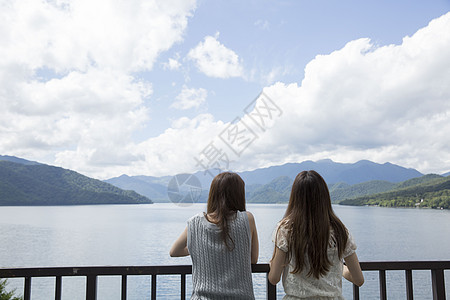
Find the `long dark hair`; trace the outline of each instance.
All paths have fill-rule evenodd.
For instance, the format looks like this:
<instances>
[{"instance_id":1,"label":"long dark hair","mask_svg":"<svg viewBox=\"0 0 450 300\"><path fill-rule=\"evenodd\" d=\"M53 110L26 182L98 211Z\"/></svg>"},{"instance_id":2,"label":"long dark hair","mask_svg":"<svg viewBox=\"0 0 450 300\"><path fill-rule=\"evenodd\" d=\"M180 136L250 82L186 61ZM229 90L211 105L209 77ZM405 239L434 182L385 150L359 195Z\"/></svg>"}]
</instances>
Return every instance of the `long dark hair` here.
<instances>
[{"instance_id":1,"label":"long dark hair","mask_svg":"<svg viewBox=\"0 0 450 300\"><path fill-rule=\"evenodd\" d=\"M288 231L288 260L295 258L295 267L292 273L297 273L302 271L305 267L305 263L307 260L310 268L306 276L313 276L318 279L319 277L327 274L332 264L328 258L327 251L330 243L337 246L339 258L341 259L348 239L348 232L345 226L335 214L332 208L329 191L326 182L316 171L311 170L299 173L295 179L292 188L289 203L285 214L280 226L284 226ZM332 228L333 234L330 240L330 232Z\"/></svg>"},{"instance_id":2,"label":"long dark hair","mask_svg":"<svg viewBox=\"0 0 450 300\"><path fill-rule=\"evenodd\" d=\"M245 184L241 177L238 174L229 172L224 172L215 176L211 184L207 205L207 214L213 217L213 221L218 225L221 230L221 235L222 239L229 250L234 250L234 242L229 233L228 223L231 217L235 215L237 211L245 211ZM204 215L209 221L208 216Z\"/></svg>"}]
</instances>

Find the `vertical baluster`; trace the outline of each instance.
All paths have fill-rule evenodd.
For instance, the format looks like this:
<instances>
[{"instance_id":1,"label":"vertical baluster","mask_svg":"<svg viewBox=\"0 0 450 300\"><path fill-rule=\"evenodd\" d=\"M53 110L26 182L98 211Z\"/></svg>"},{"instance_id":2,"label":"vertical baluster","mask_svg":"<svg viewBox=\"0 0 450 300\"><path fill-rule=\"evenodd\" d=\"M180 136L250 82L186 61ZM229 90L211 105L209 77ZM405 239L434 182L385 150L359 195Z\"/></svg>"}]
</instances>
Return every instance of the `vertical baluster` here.
<instances>
[{"instance_id":1,"label":"vertical baluster","mask_svg":"<svg viewBox=\"0 0 450 300\"><path fill-rule=\"evenodd\" d=\"M267 293L267 300L276 300L276 285L272 285L269 280L268 273L267 274L266 279Z\"/></svg>"},{"instance_id":2,"label":"vertical baluster","mask_svg":"<svg viewBox=\"0 0 450 300\"><path fill-rule=\"evenodd\" d=\"M97 276L95 275L88 275L87 278L86 298L88 300L96 300L97 294Z\"/></svg>"},{"instance_id":3,"label":"vertical baluster","mask_svg":"<svg viewBox=\"0 0 450 300\"><path fill-rule=\"evenodd\" d=\"M186 296L186 274L181 274L181 292L180 290L181 296L181 300L185 300Z\"/></svg>"},{"instance_id":4,"label":"vertical baluster","mask_svg":"<svg viewBox=\"0 0 450 300\"><path fill-rule=\"evenodd\" d=\"M156 279L157 280L156 276L157 276L156 274L152 274L151 287L151 298L152 300L156 300L156 289L157 283Z\"/></svg>"},{"instance_id":5,"label":"vertical baluster","mask_svg":"<svg viewBox=\"0 0 450 300\"><path fill-rule=\"evenodd\" d=\"M407 300L413 300L413 287L412 274L412 270L405 270L406 286L406 290Z\"/></svg>"},{"instance_id":6,"label":"vertical baluster","mask_svg":"<svg viewBox=\"0 0 450 300\"><path fill-rule=\"evenodd\" d=\"M357 285L353 284L353 300L359 300L360 298L359 291L359 287Z\"/></svg>"},{"instance_id":7,"label":"vertical baluster","mask_svg":"<svg viewBox=\"0 0 450 300\"><path fill-rule=\"evenodd\" d=\"M444 273L443 269L433 269L431 270L432 276L432 284L433 296L433 300L444 300L446 299L445 290Z\"/></svg>"},{"instance_id":8,"label":"vertical baluster","mask_svg":"<svg viewBox=\"0 0 450 300\"><path fill-rule=\"evenodd\" d=\"M127 275L122 275L121 288L121 300L126 300L127 298Z\"/></svg>"},{"instance_id":9,"label":"vertical baluster","mask_svg":"<svg viewBox=\"0 0 450 300\"><path fill-rule=\"evenodd\" d=\"M24 300L30 300L31 298L31 277L25 277L24 290Z\"/></svg>"},{"instance_id":10,"label":"vertical baluster","mask_svg":"<svg viewBox=\"0 0 450 300\"><path fill-rule=\"evenodd\" d=\"M384 270L379 270L379 274L380 292L380 300L387 300L386 283L386 271Z\"/></svg>"},{"instance_id":11,"label":"vertical baluster","mask_svg":"<svg viewBox=\"0 0 450 300\"><path fill-rule=\"evenodd\" d=\"M55 300L61 300L62 294L62 276L56 276L55 281Z\"/></svg>"}]
</instances>

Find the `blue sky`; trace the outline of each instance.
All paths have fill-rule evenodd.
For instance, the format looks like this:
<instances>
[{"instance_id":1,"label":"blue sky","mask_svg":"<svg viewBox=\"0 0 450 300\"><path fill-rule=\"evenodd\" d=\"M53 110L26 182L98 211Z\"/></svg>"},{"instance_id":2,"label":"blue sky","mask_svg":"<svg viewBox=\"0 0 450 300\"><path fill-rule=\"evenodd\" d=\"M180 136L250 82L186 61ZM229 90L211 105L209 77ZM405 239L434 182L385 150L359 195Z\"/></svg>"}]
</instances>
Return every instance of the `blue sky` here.
<instances>
[{"instance_id":1,"label":"blue sky","mask_svg":"<svg viewBox=\"0 0 450 300\"><path fill-rule=\"evenodd\" d=\"M238 171L286 163L330 158L339 162L355 162L363 158L382 163L387 161L426 172L444 173L450 170L450 153L446 142L450 133L450 16L450 1L180 1L86 1L30 1L0 1L0 85L0 154L17 156L75 170L92 177L103 179L121 175L169 175L203 169L198 160L207 161L207 152L215 149L215 161L209 159L210 165ZM224 132L240 125L254 136L236 153L224 139ZM263 103L272 105L274 113L261 128L253 117ZM265 98L245 109L263 90ZM232 121L239 116L242 123Z\"/></svg>"}]
</instances>

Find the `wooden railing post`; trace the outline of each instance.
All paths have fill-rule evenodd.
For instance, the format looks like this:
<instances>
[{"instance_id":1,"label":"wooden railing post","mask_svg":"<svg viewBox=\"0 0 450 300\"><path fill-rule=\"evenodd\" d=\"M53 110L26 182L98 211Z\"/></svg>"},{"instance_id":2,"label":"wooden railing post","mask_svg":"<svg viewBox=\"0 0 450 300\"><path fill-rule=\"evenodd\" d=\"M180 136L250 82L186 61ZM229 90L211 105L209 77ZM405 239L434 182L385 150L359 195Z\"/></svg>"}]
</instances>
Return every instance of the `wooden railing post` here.
<instances>
[{"instance_id":1,"label":"wooden railing post","mask_svg":"<svg viewBox=\"0 0 450 300\"><path fill-rule=\"evenodd\" d=\"M269 280L268 274L267 272L266 279L266 292L267 300L276 300L276 285L272 285Z\"/></svg>"},{"instance_id":2,"label":"wooden railing post","mask_svg":"<svg viewBox=\"0 0 450 300\"><path fill-rule=\"evenodd\" d=\"M96 300L97 294L97 276L95 275L88 275L87 278L86 298L86 300Z\"/></svg>"},{"instance_id":3,"label":"wooden railing post","mask_svg":"<svg viewBox=\"0 0 450 300\"><path fill-rule=\"evenodd\" d=\"M357 285L353 284L353 300L360 300L359 287Z\"/></svg>"},{"instance_id":4,"label":"wooden railing post","mask_svg":"<svg viewBox=\"0 0 450 300\"><path fill-rule=\"evenodd\" d=\"M413 285L412 274L412 270L405 270L406 284L406 292L407 300L413 300Z\"/></svg>"},{"instance_id":5,"label":"wooden railing post","mask_svg":"<svg viewBox=\"0 0 450 300\"><path fill-rule=\"evenodd\" d=\"M31 298L31 281L32 277L25 277L24 290L24 300L30 300Z\"/></svg>"},{"instance_id":6,"label":"wooden railing post","mask_svg":"<svg viewBox=\"0 0 450 300\"><path fill-rule=\"evenodd\" d=\"M379 276L380 294L380 299L382 300L386 300L387 298L386 281L386 274L385 270L379 270Z\"/></svg>"},{"instance_id":7,"label":"wooden railing post","mask_svg":"<svg viewBox=\"0 0 450 300\"><path fill-rule=\"evenodd\" d=\"M61 300L62 294L62 276L56 276L55 281L56 281L55 286L55 300Z\"/></svg>"},{"instance_id":8,"label":"wooden railing post","mask_svg":"<svg viewBox=\"0 0 450 300\"><path fill-rule=\"evenodd\" d=\"M151 298L152 300L156 300L156 295L157 295L156 291L157 287L157 276L156 274L152 274L151 279L152 277L151 282Z\"/></svg>"},{"instance_id":9,"label":"wooden railing post","mask_svg":"<svg viewBox=\"0 0 450 300\"><path fill-rule=\"evenodd\" d=\"M444 273L443 269L431 269L432 279L433 300L444 300L446 299L445 290Z\"/></svg>"},{"instance_id":10,"label":"wooden railing post","mask_svg":"<svg viewBox=\"0 0 450 300\"><path fill-rule=\"evenodd\" d=\"M121 286L121 300L126 300L127 298L127 275L122 275Z\"/></svg>"},{"instance_id":11,"label":"wooden railing post","mask_svg":"<svg viewBox=\"0 0 450 300\"><path fill-rule=\"evenodd\" d=\"M181 296L181 300L185 300L186 298L186 274L181 274L181 292L180 290Z\"/></svg>"}]
</instances>

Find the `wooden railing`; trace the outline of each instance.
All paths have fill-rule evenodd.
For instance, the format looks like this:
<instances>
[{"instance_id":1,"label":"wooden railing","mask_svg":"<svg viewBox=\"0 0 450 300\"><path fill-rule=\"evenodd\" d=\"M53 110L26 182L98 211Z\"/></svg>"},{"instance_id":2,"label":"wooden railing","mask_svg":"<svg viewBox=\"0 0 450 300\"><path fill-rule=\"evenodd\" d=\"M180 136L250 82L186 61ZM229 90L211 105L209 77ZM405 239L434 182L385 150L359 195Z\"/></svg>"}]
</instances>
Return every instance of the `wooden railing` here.
<instances>
[{"instance_id":1,"label":"wooden railing","mask_svg":"<svg viewBox=\"0 0 450 300\"><path fill-rule=\"evenodd\" d=\"M413 300L413 283L412 270L431 270L433 300L446 300L445 287L444 270L450 270L450 261L392 261L388 262L360 262L363 271L379 271L379 288L380 300L387 300L386 277L386 271L405 270L406 290L406 300ZM353 284L353 300L359 300L359 288Z\"/></svg>"},{"instance_id":2,"label":"wooden railing","mask_svg":"<svg viewBox=\"0 0 450 300\"><path fill-rule=\"evenodd\" d=\"M182 300L186 299L186 275L192 273L192 266L188 265L166 265L164 266L151 266L89 267L23 268L0 268L0 278L25 278L23 292L24 300L31 300L31 281L33 277L55 277L56 282L55 287L55 299L60 300L62 288L62 277L69 276L79 276L86 277L86 300L95 300L97 296L97 280L98 276L121 276L121 300L127 300L127 276L134 275L151 275L151 300L157 299L156 289L158 276L163 275L180 275L180 291ZM379 271L380 300L387 300L386 277L386 271L395 270L404 270L406 281L406 294L408 300L413 300L413 289L412 270L431 270L433 300L446 300L445 287L444 270L450 270L450 261L396 261L394 262L361 262L361 267L363 271ZM271 300L276 299L276 286L269 283L266 275L266 299ZM269 264L252 265L252 273L264 273L268 274L269 268ZM358 286L353 285L353 299L356 300L360 299Z\"/></svg>"},{"instance_id":3,"label":"wooden railing","mask_svg":"<svg viewBox=\"0 0 450 300\"><path fill-rule=\"evenodd\" d=\"M24 268L4 269L0 268L0 278L25 278L23 295L24 300L31 300L31 281L33 277L55 277L56 282L55 289L55 300L61 300L62 282L62 277L69 276L81 276L86 277L86 300L95 300L97 297L97 280L98 276L122 276L121 287L121 300L127 300L127 276L132 275L151 275L151 300L157 299L157 279L159 275L180 275L181 282L180 287L181 294L180 298L184 300L186 293L186 274L192 274L192 265L166 265L164 266L131 266L89 267L72 267ZM267 284L266 299L271 300L276 300L276 287L270 284L266 278ZM269 268L269 264L252 265L252 273L264 273L268 274Z\"/></svg>"}]
</instances>

